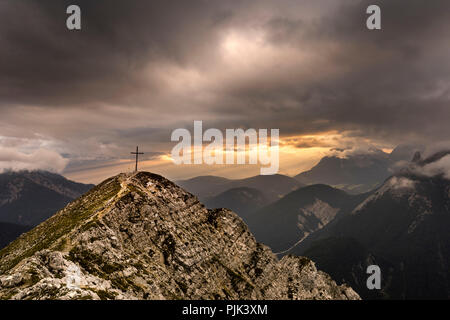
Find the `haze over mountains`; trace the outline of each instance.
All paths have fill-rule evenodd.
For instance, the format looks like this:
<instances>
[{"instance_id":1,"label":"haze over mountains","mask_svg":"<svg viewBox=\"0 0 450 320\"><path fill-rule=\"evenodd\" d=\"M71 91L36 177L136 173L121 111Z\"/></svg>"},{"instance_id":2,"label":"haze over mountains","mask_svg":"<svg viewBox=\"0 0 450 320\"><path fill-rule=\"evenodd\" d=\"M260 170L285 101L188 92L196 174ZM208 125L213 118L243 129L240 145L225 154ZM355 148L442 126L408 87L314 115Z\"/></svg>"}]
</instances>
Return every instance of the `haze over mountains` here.
<instances>
[{"instance_id":1,"label":"haze over mountains","mask_svg":"<svg viewBox=\"0 0 450 320\"><path fill-rule=\"evenodd\" d=\"M310 170L299 174L295 178L303 184L326 184L343 190L349 193L356 194L370 191L382 184L384 180L393 174L395 165L400 161L411 161L415 153L423 149L421 146L401 145L396 148L389 154L380 150L374 149L367 153L349 155L345 157L329 156L322 158L320 162Z\"/></svg>"},{"instance_id":2,"label":"haze over mountains","mask_svg":"<svg viewBox=\"0 0 450 320\"><path fill-rule=\"evenodd\" d=\"M157 175L144 172L123 174L108 179L31 231L25 234L0 252L0 299L359 299L358 295L348 286L337 286L329 276L317 270L313 262L306 258L291 256L278 260L268 247L257 243L247 227L235 213L225 209L208 210L193 196L171 182Z\"/></svg>"},{"instance_id":3,"label":"haze over mountains","mask_svg":"<svg viewBox=\"0 0 450 320\"><path fill-rule=\"evenodd\" d=\"M204 200L207 209L190 194L161 177L146 173L120 175L107 181L71 204L65 209L0 252L4 277L9 289L0 294L17 298L91 298L239 298L275 299L308 298L356 298L350 293L343 293L308 261L288 256L307 256L340 284L348 284L364 298L387 299L450 298L450 235L450 152L445 150L424 157L411 148L396 148L384 162L375 160L386 159L385 154L357 155L338 160L347 173L367 169L372 173L378 170L388 175L377 188L366 193L352 194L326 184L303 185L294 179L283 175L265 176L234 180L211 176L195 178L178 183ZM2 175L2 181L11 181L7 186L10 202L27 199L37 185L47 191L38 193L44 196L58 194L67 196L91 186L80 186L50 173L27 173ZM94 283L94 287L75 295L64 288L64 281L75 264L81 270L85 283ZM379 265L382 271L382 290L369 291L366 286L366 267L373 264ZM0 223L0 230L8 230L0 238L0 245L28 230L26 226ZM27 267L38 264L40 280L35 284L30 278L18 277L31 271ZM309 294L301 282L314 280L314 285L323 288L319 296ZM320 172L330 163L336 165L336 159L329 158L308 172ZM216 280L208 280L216 271L226 288L218 293ZM131 271L124 265L125 257L131 257L136 264ZM352 183L359 183L368 177L375 179L376 175L368 174L359 179L352 176ZM199 288L199 282L208 282L208 288L195 292L188 288ZM222 250L227 257L217 265L216 254ZM63 289L48 295L48 283ZM282 260L278 261L269 249L256 243L253 234L257 241L267 245ZM192 261L206 261L201 270L193 266ZM400 161L404 164L392 171L385 168ZM346 175L336 174L328 180L339 181ZM287 294L285 290L294 286L297 291L294 295ZM245 223L228 210L214 208L227 208L235 210ZM24 260L24 267L15 267L15 262ZM149 276L162 278L159 282L149 281ZM156 266L150 261L156 257L161 260ZM198 250L202 251L200 260L194 260ZM297 275L292 269L300 267L302 271ZM212 241L214 234L223 240ZM209 269L204 279L199 275ZM123 273L132 275L124 280ZM208 229L199 228L205 222ZM261 286L271 288L267 293ZM53 270L48 261L57 267ZM226 250L233 243L233 250ZM281 273L290 274L286 279ZM190 232L201 235L193 237Z\"/></svg>"}]
</instances>

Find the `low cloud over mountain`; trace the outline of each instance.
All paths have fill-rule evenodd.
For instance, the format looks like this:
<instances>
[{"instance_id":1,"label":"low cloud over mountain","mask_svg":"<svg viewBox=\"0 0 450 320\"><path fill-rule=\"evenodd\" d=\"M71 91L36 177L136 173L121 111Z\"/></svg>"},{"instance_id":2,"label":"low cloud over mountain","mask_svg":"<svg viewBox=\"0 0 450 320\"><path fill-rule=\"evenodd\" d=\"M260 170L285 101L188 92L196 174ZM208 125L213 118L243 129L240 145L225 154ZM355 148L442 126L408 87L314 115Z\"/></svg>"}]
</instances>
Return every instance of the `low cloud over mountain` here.
<instances>
[{"instance_id":1,"label":"low cloud over mountain","mask_svg":"<svg viewBox=\"0 0 450 320\"><path fill-rule=\"evenodd\" d=\"M170 135L172 129L191 126L193 120L202 120L211 128L279 128L282 137L303 136L295 146L299 153L310 147L326 148L347 148L349 143L355 146L368 142L388 148L402 142L412 141L425 142L447 140L450 132L447 120L450 116L448 74L450 3L446 1L394 0L383 3L383 30L372 33L365 28L366 8L372 1L301 0L259 1L153 1L77 0L82 10L82 31L70 32L65 28L66 8L72 1L26 1L3 0L0 6L0 111L0 136L28 139L37 150L42 139L48 141L51 149L74 161L87 160L117 161L128 158L129 152L136 144L145 145L147 150L166 154L171 150ZM331 146L319 137L334 131L338 137ZM281 164L287 170L289 157L285 156Z\"/></svg>"},{"instance_id":2,"label":"low cloud over mountain","mask_svg":"<svg viewBox=\"0 0 450 320\"><path fill-rule=\"evenodd\" d=\"M60 173L64 170L69 161L68 159L64 158L58 153L52 150L40 148L29 153L25 153L13 148L5 147L0 146L0 173L6 170L13 170L17 171L24 170L43 170L52 171Z\"/></svg>"}]
</instances>

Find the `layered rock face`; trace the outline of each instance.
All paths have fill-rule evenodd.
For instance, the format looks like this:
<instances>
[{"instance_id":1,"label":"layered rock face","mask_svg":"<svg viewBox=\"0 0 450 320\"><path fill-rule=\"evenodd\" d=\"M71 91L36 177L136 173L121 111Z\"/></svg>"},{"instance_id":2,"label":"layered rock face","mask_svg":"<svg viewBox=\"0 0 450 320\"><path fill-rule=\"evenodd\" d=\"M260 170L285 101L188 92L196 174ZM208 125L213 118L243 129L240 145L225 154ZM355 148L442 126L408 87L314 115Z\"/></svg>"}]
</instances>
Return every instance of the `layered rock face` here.
<instances>
[{"instance_id":1,"label":"layered rock face","mask_svg":"<svg viewBox=\"0 0 450 320\"><path fill-rule=\"evenodd\" d=\"M107 180L34 229L22 236L0 252L0 299L359 299L358 295L348 286L339 286L326 274L317 270L313 262L304 257L286 256L279 261L267 246L257 243L247 227L235 213L224 209L208 210L193 196L166 179L154 174L141 172L133 174L122 174Z\"/></svg>"}]
</instances>

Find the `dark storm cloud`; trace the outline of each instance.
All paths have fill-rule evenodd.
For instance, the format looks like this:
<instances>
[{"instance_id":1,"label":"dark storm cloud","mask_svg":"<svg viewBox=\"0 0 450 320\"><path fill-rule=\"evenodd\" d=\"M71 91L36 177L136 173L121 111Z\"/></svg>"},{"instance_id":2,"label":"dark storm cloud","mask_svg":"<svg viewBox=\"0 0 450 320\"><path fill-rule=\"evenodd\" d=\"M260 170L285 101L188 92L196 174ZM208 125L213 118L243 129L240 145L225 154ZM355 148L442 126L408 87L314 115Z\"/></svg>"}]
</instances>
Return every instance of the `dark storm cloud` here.
<instances>
[{"instance_id":1,"label":"dark storm cloud","mask_svg":"<svg viewBox=\"0 0 450 320\"><path fill-rule=\"evenodd\" d=\"M0 48L0 86L2 102L18 104L22 103L51 106L114 101L124 95L132 93L141 86L141 70L149 61L158 60L184 65L205 59L209 47L214 48L217 40L214 36L215 28L226 22L228 13L209 1L200 0L184 1L132 1L110 0L63 1L57 0L27 1L17 1L7 0L2 2L0 14ZM78 4L82 9L82 32L73 32L66 29L66 8L71 4ZM158 90L158 83L145 83L146 89Z\"/></svg>"},{"instance_id":2,"label":"dark storm cloud","mask_svg":"<svg viewBox=\"0 0 450 320\"><path fill-rule=\"evenodd\" d=\"M446 58L450 52L449 33L450 19L450 3L446 1L380 1L383 31L370 31L365 28L365 9L374 1L340 1L341 5L309 24L298 18L273 17L266 25L270 41L279 46L296 47L314 51L319 56L326 57L326 68L318 64L313 66L321 76L318 81L313 76L307 79L296 75L294 69L283 79L276 81L235 82L229 93L238 97L237 101L258 106L260 117L266 116L261 125L269 124L275 119L284 124L286 130L293 133L300 131L335 129L360 130L360 134L383 139L423 138L432 135L440 139L445 138L450 132L445 122L450 116L449 105L450 65ZM335 74L329 74L327 67L334 67L342 69ZM243 104L237 104L235 111L241 108ZM328 120L316 122L317 119ZM286 104L286 100L294 103Z\"/></svg>"},{"instance_id":3,"label":"dark storm cloud","mask_svg":"<svg viewBox=\"0 0 450 320\"><path fill-rule=\"evenodd\" d=\"M333 0L258 0L121 1L105 0L68 1L54 0L26 1L3 0L0 4L0 108L2 112L0 135L41 141L71 158L85 154L110 158L121 157L137 144L146 144L157 154L170 150L170 132L177 127L192 128L192 120L203 120L205 127L230 128L279 128L283 136L332 131L345 132L346 149L351 139L366 138L392 144L417 140L423 142L446 139L450 133L448 124L450 89L450 2L442 0L337 1ZM77 3L82 8L82 32L72 32L65 28L66 6ZM369 31L365 27L367 5L376 3L382 7L382 31ZM307 146L314 146L314 141L308 141Z\"/></svg>"}]
</instances>

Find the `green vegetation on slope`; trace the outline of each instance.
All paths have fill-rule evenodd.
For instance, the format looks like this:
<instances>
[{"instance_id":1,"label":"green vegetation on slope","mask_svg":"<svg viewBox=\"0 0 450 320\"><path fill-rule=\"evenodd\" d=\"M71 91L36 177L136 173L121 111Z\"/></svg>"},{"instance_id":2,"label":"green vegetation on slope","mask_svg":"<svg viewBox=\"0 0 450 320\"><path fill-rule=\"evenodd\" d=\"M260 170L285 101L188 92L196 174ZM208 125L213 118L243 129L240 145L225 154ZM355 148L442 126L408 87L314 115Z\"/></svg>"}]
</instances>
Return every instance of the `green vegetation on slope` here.
<instances>
[{"instance_id":1,"label":"green vegetation on slope","mask_svg":"<svg viewBox=\"0 0 450 320\"><path fill-rule=\"evenodd\" d=\"M0 250L0 274L12 268L22 260L41 250L49 248L56 244L60 248L64 247L65 239L60 239L78 227L82 227L85 223L91 223L90 218L94 217L97 213L105 208L105 205L117 195L121 188L119 179L111 178L103 182L81 197L70 204L50 218L33 229L29 232L21 236L4 249Z\"/></svg>"}]
</instances>

